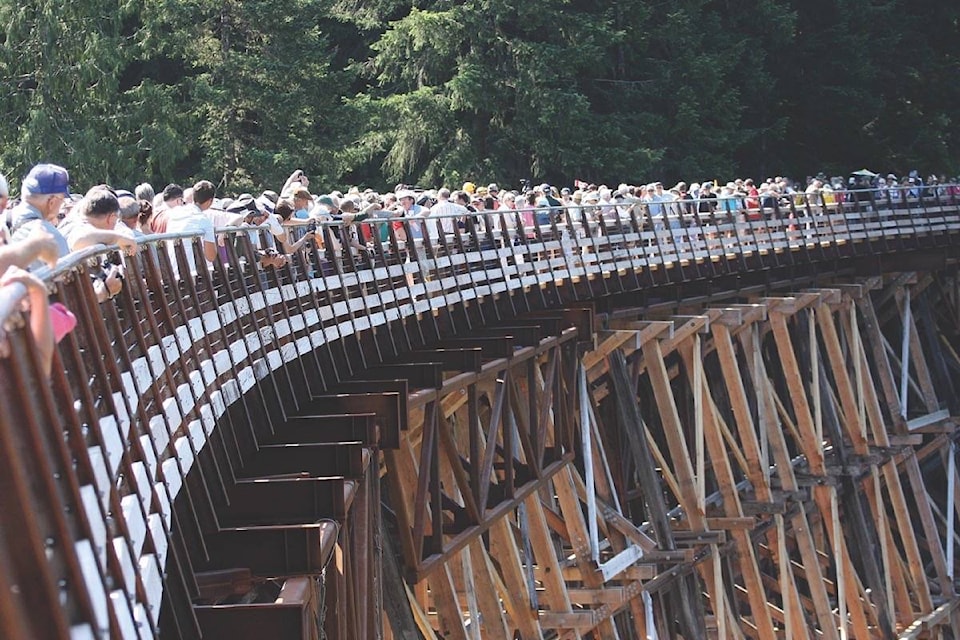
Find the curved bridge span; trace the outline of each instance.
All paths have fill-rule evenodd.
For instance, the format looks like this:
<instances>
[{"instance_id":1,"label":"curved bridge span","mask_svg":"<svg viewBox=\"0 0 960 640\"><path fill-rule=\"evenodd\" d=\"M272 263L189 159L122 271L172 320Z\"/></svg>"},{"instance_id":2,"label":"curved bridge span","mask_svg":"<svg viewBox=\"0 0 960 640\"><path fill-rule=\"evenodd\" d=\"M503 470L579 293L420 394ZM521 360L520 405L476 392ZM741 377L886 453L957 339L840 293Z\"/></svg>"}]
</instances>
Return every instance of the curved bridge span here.
<instances>
[{"instance_id":1,"label":"curved bridge span","mask_svg":"<svg viewBox=\"0 0 960 640\"><path fill-rule=\"evenodd\" d=\"M283 269L258 268L259 231L229 230L222 259L186 278L203 253L190 237L156 236L128 264L124 290L114 300L97 303L87 271L110 247L69 257L47 276L55 296L77 315L79 326L58 345L48 378L25 324L17 286L0 290L5 352L0 366L0 636L7 638L775 638L914 638L960 633L954 572L956 496L953 448L960 346L960 202L935 198L883 201L855 195L842 204L802 199L773 210L658 216L641 206L594 216L586 209L565 210L531 227L515 212L491 213L460 228L437 221L365 222L388 239L358 253L345 241L356 227L323 225L324 248L297 253Z\"/></svg>"}]
</instances>

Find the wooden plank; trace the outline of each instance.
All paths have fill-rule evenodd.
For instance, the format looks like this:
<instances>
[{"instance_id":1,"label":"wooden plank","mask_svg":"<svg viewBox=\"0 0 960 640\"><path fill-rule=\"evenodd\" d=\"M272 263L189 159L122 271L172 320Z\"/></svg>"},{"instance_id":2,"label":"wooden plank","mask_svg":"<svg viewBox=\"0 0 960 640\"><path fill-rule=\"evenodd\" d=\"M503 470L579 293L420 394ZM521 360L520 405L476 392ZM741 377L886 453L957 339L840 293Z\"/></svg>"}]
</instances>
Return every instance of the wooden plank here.
<instances>
[{"instance_id":1,"label":"wooden plank","mask_svg":"<svg viewBox=\"0 0 960 640\"><path fill-rule=\"evenodd\" d=\"M649 378L652 385L664 433L670 450L672 465L679 484L680 493L677 497L684 509L693 530L702 530L705 525L704 519L705 515L700 509L695 478L690 456L660 345L655 339L644 345L643 356Z\"/></svg>"},{"instance_id":2,"label":"wooden plank","mask_svg":"<svg viewBox=\"0 0 960 640\"><path fill-rule=\"evenodd\" d=\"M772 500L768 480L763 471L768 462L762 459L760 444L754 424L741 374L734 350L729 328L722 324L714 324L712 330L723 377L734 415L738 434L739 434L747 464L747 475L760 501Z\"/></svg>"},{"instance_id":3,"label":"wooden plank","mask_svg":"<svg viewBox=\"0 0 960 640\"><path fill-rule=\"evenodd\" d=\"M942 625L947 624L947 619L953 615L960 603L960 598L954 597L939 606L934 610L927 614L917 619L904 629L902 633L898 636L898 640L917 640L922 637L925 637L925 633L933 630Z\"/></svg>"},{"instance_id":4,"label":"wooden plank","mask_svg":"<svg viewBox=\"0 0 960 640\"><path fill-rule=\"evenodd\" d=\"M920 517L923 533L927 540L927 549L932 558L938 581L941 589L941 593L950 594L954 593L953 582L950 577L938 530L928 501L929 497L916 455L907 455L904 461L916 507Z\"/></svg>"},{"instance_id":5,"label":"wooden plank","mask_svg":"<svg viewBox=\"0 0 960 640\"><path fill-rule=\"evenodd\" d=\"M385 518L381 518L381 542L383 546L382 561L383 593L383 610L397 640L419 640L419 635L417 631L417 624L410 606L410 602L406 595L406 585L403 580L399 560L399 549L395 549L395 536L389 529Z\"/></svg>"},{"instance_id":6,"label":"wooden plank","mask_svg":"<svg viewBox=\"0 0 960 640\"><path fill-rule=\"evenodd\" d=\"M543 635L531 597L528 591L520 556L508 518L500 518L490 528L490 553L499 565L505 590L500 593L505 602L509 602L508 610L512 621L523 637L535 640L543 640Z\"/></svg>"},{"instance_id":7,"label":"wooden plank","mask_svg":"<svg viewBox=\"0 0 960 640\"><path fill-rule=\"evenodd\" d=\"M888 417L892 422L895 433L904 434L908 431L903 417L902 417L899 397L894 380L893 374L884 344L884 339L878 322L873 304L869 296L865 296L857 303L864 320L863 327L866 333L874 361L879 368L874 370L874 375L878 377L881 383L882 397L887 407Z\"/></svg>"},{"instance_id":8,"label":"wooden plank","mask_svg":"<svg viewBox=\"0 0 960 640\"><path fill-rule=\"evenodd\" d=\"M537 564L543 569L543 578L545 590L544 595L545 600L553 612L566 613L572 612L572 608L566 585L563 579L555 549L540 502L540 498L537 494L533 494L525 500L530 539Z\"/></svg>"},{"instance_id":9,"label":"wooden plank","mask_svg":"<svg viewBox=\"0 0 960 640\"><path fill-rule=\"evenodd\" d=\"M473 576L473 580L480 617L479 623L482 639L490 638L494 640L506 640L510 638L506 619L498 597L490 560L481 540L478 539L468 545L468 549Z\"/></svg>"},{"instance_id":10,"label":"wooden plank","mask_svg":"<svg viewBox=\"0 0 960 640\"><path fill-rule=\"evenodd\" d=\"M777 310L770 313L770 322L774 335L779 357L788 388L791 389L790 398L792 402L800 436L799 444L806 457L811 470L815 475L825 475L826 471L822 451L817 440L816 431L807 397L803 390L805 386L801 375L784 314Z\"/></svg>"},{"instance_id":11,"label":"wooden plank","mask_svg":"<svg viewBox=\"0 0 960 640\"><path fill-rule=\"evenodd\" d=\"M917 381L921 389L924 403L928 412L933 412L940 409L940 404L938 400L931 375L925 359L923 350L920 340L916 321L911 321L908 328L910 355L916 373ZM907 298L903 291L898 289L895 299L902 315L906 310Z\"/></svg>"},{"instance_id":12,"label":"wooden plank","mask_svg":"<svg viewBox=\"0 0 960 640\"><path fill-rule=\"evenodd\" d=\"M865 429L859 423L859 411L853 385L846 366L847 360L842 351L833 315L833 310L828 306L824 305L817 309L816 317L827 352L828 358L842 408L840 416L847 435L853 445L854 451L859 455L867 455L867 443L864 437Z\"/></svg>"}]
</instances>

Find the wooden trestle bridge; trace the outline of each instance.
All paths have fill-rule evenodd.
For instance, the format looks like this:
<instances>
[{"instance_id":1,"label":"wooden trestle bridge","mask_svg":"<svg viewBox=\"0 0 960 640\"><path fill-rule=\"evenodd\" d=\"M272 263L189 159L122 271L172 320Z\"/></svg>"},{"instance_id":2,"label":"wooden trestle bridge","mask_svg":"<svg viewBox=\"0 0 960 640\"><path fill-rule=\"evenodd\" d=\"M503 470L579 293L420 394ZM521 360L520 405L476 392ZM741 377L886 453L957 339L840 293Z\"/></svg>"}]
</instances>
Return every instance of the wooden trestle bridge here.
<instances>
[{"instance_id":1,"label":"wooden trestle bridge","mask_svg":"<svg viewBox=\"0 0 960 640\"><path fill-rule=\"evenodd\" d=\"M204 260L192 238L157 236L128 265L122 293L98 304L87 271L110 247L71 256L46 275L53 294L78 316L78 327L57 346L51 376L44 375L19 305L20 287L0 290L0 315L7 352L0 369L0 638L297 638L368 639L731 638L959 638L960 620L955 574L957 496L954 448L960 365L960 202L933 195L889 201L861 193L831 205L798 199L774 209L655 218L642 205L598 219L589 209L561 211L549 225L523 228L518 213L498 211L452 235L427 234L421 246L405 247L390 224L390 240L359 255L336 242L337 225L323 226L327 249L297 253L286 268L260 270L248 230L228 232L227 256L193 277L176 279Z\"/></svg>"}]
</instances>

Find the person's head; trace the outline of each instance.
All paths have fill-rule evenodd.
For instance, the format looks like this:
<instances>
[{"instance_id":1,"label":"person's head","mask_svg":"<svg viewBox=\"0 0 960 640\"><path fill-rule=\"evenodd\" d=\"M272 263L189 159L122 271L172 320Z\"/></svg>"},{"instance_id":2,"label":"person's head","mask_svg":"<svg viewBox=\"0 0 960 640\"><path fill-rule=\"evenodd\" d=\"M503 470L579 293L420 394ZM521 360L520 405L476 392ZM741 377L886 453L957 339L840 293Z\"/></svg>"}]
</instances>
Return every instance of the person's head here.
<instances>
[{"instance_id":1,"label":"person's head","mask_svg":"<svg viewBox=\"0 0 960 640\"><path fill-rule=\"evenodd\" d=\"M508 191L503 193L500 198L503 206L508 209L512 209L515 208L516 200L516 194Z\"/></svg>"},{"instance_id":2,"label":"person's head","mask_svg":"<svg viewBox=\"0 0 960 640\"><path fill-rule=\"evenodd\" d=\"M152 203L156 195L154 189L150 183L142 183L135 188L134 193L138 200L145 200Z\"/></svg>"},{"instance_id":3,"label":"person's head","mask_svg":"<svg viewBox=\"0 0 960 640\"><path fill-rule=\"evenodd\" d=\"M183 188L173 182L165 187L162 193L163 201L167 208L171 208L182 205L184 202L183 198L184 194Z\"/></svg>"},{"instance_id":4,"label":"person's head","mask_svg":"<svg viewBox=\"0 0 960 640\"><path fill-rule=\"evenodd\" d=\"M0 174L0 213L6 208L8 202L9 196L9 189L8 182L6 178L3 174Z\"/></svg>"},{"instance_id":5,"label":"person's head","mask_svg":"<svg viewBox=\"0 0 960 640\"><path fill-rule=\"evenodd\" d=\"M142 210L141 201L137 200L132 194L126 192L118 196L119 214L121 222L131 229L137 228Z\"/></svg>"},{"instance_id":6,"label":"person's head","mask_svg":"<svg viewBox=\"0 0 960 640\"><path fill-rule=\"evenodd\" d=\"M57 219L62 204L69 195L69 174L65 168L52 164L40 164L33 167L23 181L21 190L23 200L40 211L45 219L52 222Z\"/></svg>"},{"instance_id":7,"label":"person's head","mask_svg":"<svg viewBox=\"0 0 960 640\"><path fill-rule=\"evenodd\" d=\"M449 189L445 187L442 188L437 191L437 199L442 201L446 201L450 199L451 193Z\"/></svg>"},{"instance_id":8,"label":"person's head","mask_svg":"<svg viewBox=\"0 0 960 640\"><path fill-rule=\"evenodd\" d=\"M340 199L335 195L331 193L331 194L322 195L317 198L316 202L320 209L331 215L334 215L338 213L340 208Z\"/></svg>"},{"instance_id":9,"label":"person's head","mask_svg":"<svg viewBox=\"0 0 960 640\"><path fill-rule=\"evenodd\" d=\"M81 205L84 218L87 222L98 229L109 230L114 228L119 217L120 205L116 194L108 189L100 187L93 189L86 194Z\"/></svg>"},{"instance_id":10,"label":"person's head","mask_svg":"<svg viewBox=\"0 0 960 640\"><path fill-rule=\"evenodd\" d=\"M415 194L409 190L401 190L397 195L400 204L404 210L410 210L413 206L415 202L416 198Z\"/></svg>"},{"instance_id":11,"label":"person's head","mask_svg":"<svg viewBox=\"0 0 960 640\"><path fill-rule=\"evenodd\" d=\"M302 187L297 189L293 193L293 204L296 211L301 210L308 211L313 199L308 189Z\"/></svg>"},{"instance_id":12,"label":"person's head","mask_svg":"<svg viewBox=\"0 0 960 640\"><path fill-rule=\"evenodd\" d=\"M251 195L247 192L238 196L234 202L230 204L227 211L234 214L242 214L244 217L244 222L253 225L258 225L263 223L266 218L266 214Z\"/></svg>"},{"instance_id":13,"label":"person's head","mask_svg":"<svg viewBox=\"0 0 960 640\"><path fill-rule=\"evenodd\" d=\"M280 199L275 206L274 213L280 217L282 221L287 221L293 216L295 209L294 203L287 199Z\"/></svg>"},{"instance_id":14,"label":"person's head","mask_svg":"<svg viewBox=\"0 0 960 640\"><path fill-rule=\"evenodd\" d=\"M489 195L491 195L496 198L500 192L499 186L495 183L490 183L488 187L487 187Z\"/></svg>"},{"instance_id":15,"label":"person's head","mask_svg":"<svg viewBox=\"0 0 960 640\"><path fill-rule=\"evenodd\" d=\"M206 210L212 206L215 196L215 187L210 181L202 180L193 185L193 202L202 210Z\"/></svg>"}]
</instances>

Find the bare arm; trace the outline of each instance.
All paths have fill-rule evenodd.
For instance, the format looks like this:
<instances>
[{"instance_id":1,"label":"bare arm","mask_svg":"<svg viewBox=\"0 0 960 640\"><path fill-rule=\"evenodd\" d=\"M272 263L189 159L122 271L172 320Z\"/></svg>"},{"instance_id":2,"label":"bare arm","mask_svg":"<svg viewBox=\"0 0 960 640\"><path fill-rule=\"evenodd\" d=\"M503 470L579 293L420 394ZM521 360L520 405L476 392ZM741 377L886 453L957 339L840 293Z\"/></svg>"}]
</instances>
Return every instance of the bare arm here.
<instances>
[{"instance_id":1,"label":"bare arm","mask_svg":"<svg viewBox=\"0 0 960 640\"><path fill-rule=\"evenodd\" d=\"M20 283L27 288L30 310L30 326L37 349L41 365L45 375L49 375L50 371L54 346L54 336L50 317L48 296L46 285L36 276L18 267L11 267L5 271L0 280L0 286L16 283Z\"/></svg>"},{"instance_id":2,"label":"bare arm","mask_svg":"<svg viewBox=\"0 0 960 640\"><path fill-rule=\"evenodd\" d=\"M53 268L59 257L59 248L53 236L40 227L36 227L25 240L6 245L0 246L0 274L5 273L9 267L14 266L25 269L36 260L41 260Z\"/></svg>"},{"instance_id":3,"label":"bare arm","mask_svg":"<svg viewBox=\"0 0 960 640\"><path fill-rule=\"evenodd\" d=\"M129 254L135 254L138 249L138 245L136 241L130 237L121 233L91 228L91 229L80 233L73 241L71 245L71 250L75 251L99 244L109 245L114 244L118 245L120 249Z\"/></svg>"},{"instance_id":4,"label":"bare arm","mask_svg":"<svg viewBox=\"0 0 960 640\"><path fill-rule=\"evenodd\" d=\"M212 262L216 259L218 254L217 246L218 245L214 242L203 241L203 246L204 254L207 261Z\"/></svg>"}]
</instances>

